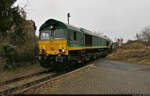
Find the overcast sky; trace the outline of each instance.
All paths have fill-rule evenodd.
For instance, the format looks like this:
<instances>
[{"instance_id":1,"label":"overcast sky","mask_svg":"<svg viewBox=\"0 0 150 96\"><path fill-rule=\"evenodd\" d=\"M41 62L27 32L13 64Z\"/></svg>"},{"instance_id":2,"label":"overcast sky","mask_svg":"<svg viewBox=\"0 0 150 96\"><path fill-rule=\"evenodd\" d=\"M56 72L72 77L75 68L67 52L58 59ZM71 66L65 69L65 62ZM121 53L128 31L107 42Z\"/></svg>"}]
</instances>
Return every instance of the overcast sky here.
<instances>
[{"instance_id":1,"label":"overcast sky","mask_svg":"<svg viewBox=\"0 0 150 96\"><path fill-rule=\"evenodd\" d=\"M44 23L47 19L51 19L51 18L59 20L67 23L67 21L66 16L69 11L71 14L70 23L78 27L82 27L88 29L92 31L96 31L108 35L111 39L116 40L114 39L120 37L124 38L124 41L127 41L129 39L135 39L135 34L140 32L144 27L150 25L150 0L17 0L17 4L19 4L22 8L26 3L27 5L26 9L27 13L27 18L35 21L38 28L40 27L42 23ZM37 32L36 34L38 34L38 30Z\"/></svg>"}]
</instances>

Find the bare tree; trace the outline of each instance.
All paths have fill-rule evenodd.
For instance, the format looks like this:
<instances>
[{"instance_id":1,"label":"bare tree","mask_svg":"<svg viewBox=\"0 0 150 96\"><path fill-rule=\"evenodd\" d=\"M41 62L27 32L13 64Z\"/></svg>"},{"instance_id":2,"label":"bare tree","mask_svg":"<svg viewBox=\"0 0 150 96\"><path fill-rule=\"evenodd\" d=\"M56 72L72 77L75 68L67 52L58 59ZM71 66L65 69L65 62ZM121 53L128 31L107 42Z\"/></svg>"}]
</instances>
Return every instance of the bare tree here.
<instances>
[{"instance_id":1,"label":"bare tree","mask_svg":"<svg viewBox=\"0 0 150 96\"><path fill-rule=\"evenodd\" d=\"M143 42L146 46L150 46L150 26L148 26L144 28L141 33L137 34L136 35L137 40Z\"/></svg>"}]
</instances>

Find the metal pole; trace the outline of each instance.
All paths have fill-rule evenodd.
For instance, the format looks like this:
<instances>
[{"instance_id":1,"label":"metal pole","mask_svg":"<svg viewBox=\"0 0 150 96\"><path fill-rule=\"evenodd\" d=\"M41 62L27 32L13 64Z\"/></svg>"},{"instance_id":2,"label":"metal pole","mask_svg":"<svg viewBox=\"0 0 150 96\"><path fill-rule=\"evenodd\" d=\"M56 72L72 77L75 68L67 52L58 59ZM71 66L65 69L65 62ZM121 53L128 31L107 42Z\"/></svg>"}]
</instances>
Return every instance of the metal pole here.
<instances>
[{"instance_id":1,"label":"metal pole","mask_svg":"<svg viewBox=\"0 0 150 96\"><path fill-rule=\"evenodd\" d=\"M69 25L69 18L71 17L70 14L70 13L67 14L67 19Z\"/></svg>"}]
</instances>

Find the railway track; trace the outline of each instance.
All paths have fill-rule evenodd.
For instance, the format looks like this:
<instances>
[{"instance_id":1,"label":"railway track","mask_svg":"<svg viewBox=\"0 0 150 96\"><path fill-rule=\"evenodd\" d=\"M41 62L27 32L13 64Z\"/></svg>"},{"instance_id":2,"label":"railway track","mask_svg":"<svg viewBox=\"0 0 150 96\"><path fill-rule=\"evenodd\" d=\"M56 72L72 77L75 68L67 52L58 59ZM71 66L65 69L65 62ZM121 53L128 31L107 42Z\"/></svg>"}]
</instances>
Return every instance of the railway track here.
<instances>
[{"instance_id":1,"label":"railway track","mask_svg":"<svg viewBox=\"0 0 150 96\"><path fill-rule=\"evenodd\" d=\"M0 82L0 86L2 86L13 82L21 80L27 78L31 77L35 75L41 74L49 71L45 70L47 71L43 70L45 71L41 71L34 73L32 73L32 74L19 77L8 80L7 80Z\"/></svg>"},{"instance_id":2,"label":"railway track","mask_svg":"<svg viewBox=\"0 0 150 96\"><path fill-rule=\"evenodd\" d=\"M10 94L21 91L22 90L31 86L35 85L40 82L47 80L57 75L56 73L52 73L51 71L51 73L47 71L42 71L40 72L39 72L25 76L19 77L14 79L1 82L0 83L0 94Z\"/></svg>"},{"instance_id":3,"label":"railway track","mask_svg":"<svg viewBox=\"0 0 150 96\"><path fill-rule=\"evenodd\" d=\"M0 94L14 94L21 93L25 91L35 87L39 85L43 84L48 81L52 79L56 79L54 77L58 78L56 77L58 76L59 78L59 75L64 74L64 75L69 73L69 74L74 71L77 70L78 70L78 68L74 68L76 69L71 70L66 73L67 72L61 73L48 72L47 70L45 71L43 71L32 74L25 76L24 76L10 80L4 81L5 82L0 82ZM95 63L93 62L98 61L96 60L88 63Z\"/></svg>"}]
</instances>

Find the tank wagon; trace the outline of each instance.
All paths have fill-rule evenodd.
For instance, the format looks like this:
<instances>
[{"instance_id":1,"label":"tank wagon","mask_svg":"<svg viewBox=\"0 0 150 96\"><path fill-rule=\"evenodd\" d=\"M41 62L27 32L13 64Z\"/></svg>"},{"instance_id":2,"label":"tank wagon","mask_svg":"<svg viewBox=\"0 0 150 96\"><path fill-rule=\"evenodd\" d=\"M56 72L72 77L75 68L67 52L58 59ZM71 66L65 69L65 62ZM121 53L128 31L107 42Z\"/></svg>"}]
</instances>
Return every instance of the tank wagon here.
<instances>
[{"instance_id":1,"label":"tank wagon","mask_svg":"<svg viewBox=\"0 0 150 96\"><path fill-rule=\"evenodd\" d=\"M108 37L102 36L95 34L92 32L83 28L78 28L68 24L52 19L48 19L40 28L38 45L39 49L39 54L38 59L41 65L42 66L46 68L55 68L59 66L61 66L61 68L65 68L73 66L77 64L84 64L88 61L95 59L101 56L106 56L112 49L112 42Z\"/></svg>"}]
</instances>

